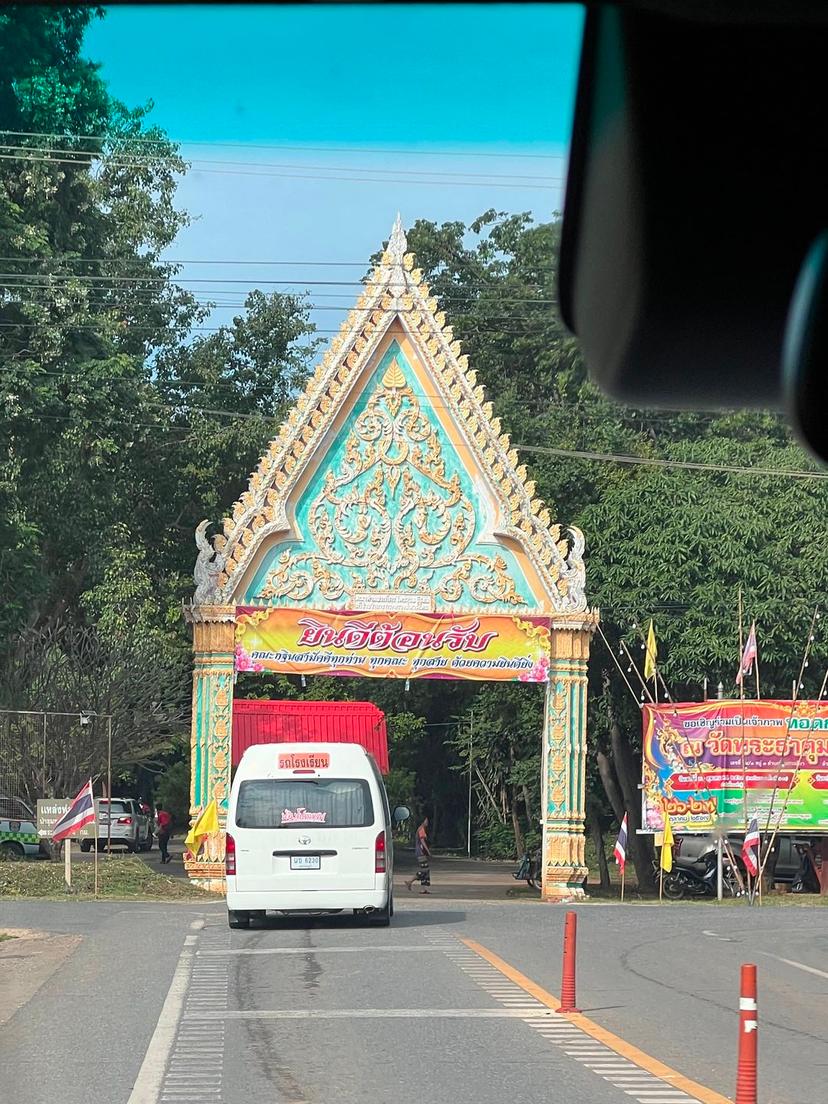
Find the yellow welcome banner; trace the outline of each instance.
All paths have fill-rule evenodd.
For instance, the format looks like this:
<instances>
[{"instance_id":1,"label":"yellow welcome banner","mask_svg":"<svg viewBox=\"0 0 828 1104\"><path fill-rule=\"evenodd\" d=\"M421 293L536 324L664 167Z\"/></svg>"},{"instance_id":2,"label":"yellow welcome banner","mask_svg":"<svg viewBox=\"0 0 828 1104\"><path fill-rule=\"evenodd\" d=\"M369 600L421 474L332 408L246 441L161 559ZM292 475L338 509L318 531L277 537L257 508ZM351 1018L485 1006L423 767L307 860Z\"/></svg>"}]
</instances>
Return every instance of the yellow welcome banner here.
<instances>
[{"instance_id":1,"label":"yellow welcome banner","mask_svg":"<svg viewBox=\"0 0 828 1104\"><path fill-rule=\"evenodd\" d=\"M452 614L316 611L287 608L237 607L235 662L237 671L395 678L437 678L537 682L548 682L551 633L549 619L506 615L461 616Z\"/></svg>"}]
</instances>

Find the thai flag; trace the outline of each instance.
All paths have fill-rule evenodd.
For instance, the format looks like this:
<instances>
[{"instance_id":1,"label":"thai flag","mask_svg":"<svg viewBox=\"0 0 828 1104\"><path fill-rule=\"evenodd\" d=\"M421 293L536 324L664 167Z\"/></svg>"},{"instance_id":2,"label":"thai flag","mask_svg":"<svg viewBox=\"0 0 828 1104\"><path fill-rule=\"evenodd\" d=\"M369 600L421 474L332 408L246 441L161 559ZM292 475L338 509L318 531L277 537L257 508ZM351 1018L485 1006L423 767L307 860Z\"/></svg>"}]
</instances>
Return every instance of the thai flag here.
<instances>
[{"instance_id":1,"label":"thai flag","mask_svg":"<svg viewBox=\"0 0 828 1104\"><path fill-rule=\"evenodd\" d=\"M757 658L757 645L755 620L751 626L750 631L742 656L739 670L736 677L736 681L737 685L741 684L745 676L749 675L752 671L753 665Z\"/></svg>"},{"instance_id":2,"label":"thai flag","mask_svg":"<svg viewBox=\"0 0 828 1104\"><path fill-rule=\"evenodd\" d=\"M760 844L760 835L757 820L754 816L751 821L743 842L742 849L742 858L747 871L754 878L758 872L758 851Z\"/></svg>"},{"instance_id":3,"label":"thai flag","mask_svg":"<svg viewBox=\"0 0 828 1104\"><path fill-rule=\"evenodd\" d=\"M60 841L77 833L85 826L95 821L96 817L92 784L91 778L77 795L66 812L55 824L53 830L53 841Z\"/></svg>"},{"instance_id":4,"label":"thai flag","mask_svg":"<svg viewBox=\"0 0 828 1104\"><path fill-rule=\"evenodd\" d=\"M614 857L617 864L623 873L625 867L628 826L627 814L625 813L614 849Z\"/></svg>"}]
</instances>

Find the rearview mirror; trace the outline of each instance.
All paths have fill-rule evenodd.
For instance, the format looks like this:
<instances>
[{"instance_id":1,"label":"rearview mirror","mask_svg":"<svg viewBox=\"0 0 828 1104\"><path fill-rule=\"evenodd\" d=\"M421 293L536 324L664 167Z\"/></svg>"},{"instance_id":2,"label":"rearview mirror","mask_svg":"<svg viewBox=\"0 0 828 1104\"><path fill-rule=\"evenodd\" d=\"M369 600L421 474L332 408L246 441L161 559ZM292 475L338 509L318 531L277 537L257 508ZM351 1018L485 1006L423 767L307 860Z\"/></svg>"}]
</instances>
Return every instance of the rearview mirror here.
<instances>
[{"instance_id":1,"label":"rearview mirror","mask_svg":"<svg viewBox=\"0 0 828 1104\"><path fill-rule=\"evenodd\" d=\"M401 823L407 820L411 815L408 807L404 806L397 806L394 810L392 816L394 823Z\"/></svg>"}]
</instances>

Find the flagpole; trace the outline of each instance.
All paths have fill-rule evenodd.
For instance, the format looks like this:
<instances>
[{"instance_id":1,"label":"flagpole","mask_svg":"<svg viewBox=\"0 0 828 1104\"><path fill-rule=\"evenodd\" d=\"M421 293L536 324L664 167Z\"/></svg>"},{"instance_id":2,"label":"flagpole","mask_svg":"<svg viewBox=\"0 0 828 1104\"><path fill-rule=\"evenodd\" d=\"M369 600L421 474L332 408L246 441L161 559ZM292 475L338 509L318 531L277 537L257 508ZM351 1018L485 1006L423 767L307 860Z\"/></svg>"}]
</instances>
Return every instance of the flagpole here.
<instances>
[{"instance_id":1,"label":"flagpole","mask_svg":"<svg viewBox=\"0 0 828 1104\"><path fill-rule=\"evenodd\" d=\"M742 775L744 832L747 833L748 827L748 814L745 743L744 680L743 660L744 656L743 607L742 587L740 583L738 594L738 615L739 643L738 676L741 707L741 727L740 732ZM752 892L750 875L747 871L748 887L748 901L752 904Z\"/></svg>"},{"instance_id":2,"label":"flagpole","mask_svg":"<svg viewBox=\"0 0 828 1104\"><path fill-rule=\"evenodd\" d=\"M111 857L111 813L112 791L112 718L111 714L107 716L107 791L109 814L107 820L107 856ZM96 849L97 847L97 837L96 839Z\"/></svg>"},{"instance_id":3,"label":"flagpole","mask_svg":"<svg viewBox=\"0 0 828 1104\"><path fill-rule=\"evenodd\" d=\"M622 904L624 902L625 892L625 863L621 869L621 895L620 899Z\"/></svg>"},{"instance_id":4,"label":"flagpole","mask_svg":"<svg viewBox=\"0 0 828 1104\"><path fill-rule=\"evenodd\" d=\"M94 874L94 896L97 900L99 890L98 844L98 827L97 808L94 795L94 787L92 790L92 802L94 818L93 821L93 834Z\"/></svg>"},{"instance_id":5,"label":"flagpole","mask_svg":"<svg viewBox=\"0 0 828 1104\"><path fill-rule=\"evenodd\" d=\"M786 725L787 737L777 765L775 786L771 792L771 798L764 833L771 832L771 837L760 865L759 876L763 875L767 861L780 828L781 820L784 816L797 772L801 767L804 751L800 756L796 770L792 775L783 806L776 824L771 831L771 825L777 791L779 787L779 773L783 767L790 740L790 726L798 704L798 692L803 682L804 671L809 662L812 646L815 640L816 621L821 617L819 607L815 606L813 613L803 654L798 678L793 682L791 708ZM820 693L820 701L825 690L826 682L824 681ZM760 828L760 840L763 833ZM828 671L825 678L828 680Z\"/></svg>"},{"instance_id":6,"label":"flagpole","mask_svg":"<svg viewBox=\"0 0 828 1104\"><path fill-rule=\"evenodd\" d=\"M70 890L72 885L71 866L71 837L67 836L64 840L64 871L65 883Z\"/></svg>"},{"instance_id":7,"label":"flagpole","mask_svg":"<svg viewBox=\"0 0 828 1104\"><path fill-rule=\"evenodd\" d=\"M662 835L662 843L659 866L659 903L662 903L663 899L663 879L664 875L663 858L663 850L664 844Z\"/></svg>"}]
</instances>

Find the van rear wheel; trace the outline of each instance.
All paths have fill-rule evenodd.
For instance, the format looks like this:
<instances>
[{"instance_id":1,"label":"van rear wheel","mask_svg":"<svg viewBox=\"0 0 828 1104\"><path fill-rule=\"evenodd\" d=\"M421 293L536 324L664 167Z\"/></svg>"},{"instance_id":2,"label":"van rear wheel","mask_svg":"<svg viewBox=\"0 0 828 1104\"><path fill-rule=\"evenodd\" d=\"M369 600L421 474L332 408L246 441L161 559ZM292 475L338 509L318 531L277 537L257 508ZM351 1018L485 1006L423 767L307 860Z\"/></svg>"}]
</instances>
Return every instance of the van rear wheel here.
<instances>
[{"instance_id":1,"label":"van rear wheel","mask_svg":"<svg viewBox=\"0 0 828 1104\"><path fill-rule=\"evenodd\" d=\"M228 926L232 929L247 929L250 925L250 913L228 910Z\"/></svg>"},{"instance_id":2,"label":"van rear wheel","mask_svg":"<svg viewBox=\"0 0 828 1104\"><path fill-rule=\"evenodd\" d=\"M389 926L393 910L393 904L390 892L388 899L384 908L370 915L369 922L370 926L382 927Z\"/></svg>"}]
</instances>

